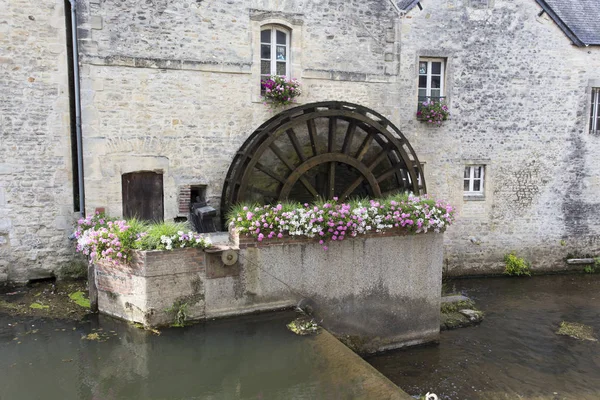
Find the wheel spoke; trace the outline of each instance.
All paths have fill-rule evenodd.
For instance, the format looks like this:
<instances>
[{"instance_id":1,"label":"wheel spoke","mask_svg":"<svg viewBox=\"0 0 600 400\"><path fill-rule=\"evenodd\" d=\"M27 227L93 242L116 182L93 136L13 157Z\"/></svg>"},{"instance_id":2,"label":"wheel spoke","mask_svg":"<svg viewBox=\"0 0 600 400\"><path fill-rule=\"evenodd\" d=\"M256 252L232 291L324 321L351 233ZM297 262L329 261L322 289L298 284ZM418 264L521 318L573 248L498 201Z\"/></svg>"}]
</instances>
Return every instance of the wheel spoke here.
<instances>
[{"instance_id":1,"label":"wheel spoke","mask_svg":"<svg viewBox=\"0 0 600 400\"><path fill-rule=\"evenodd\" d=\"M318 155L318 150L316 140L316 130L315 121L313 119L306 121L311 145L314 157Z\"/></svg>"},{"instance_id":2,"label":"wheel spoke","mask_svg":"<svg viewBox=\"0 0 600 400\"><path fill-rule=\"evenodd\" d=\"M328 151L329 153L333 153L334 151L336 139L337 123L337 118L335 117L330 117L329 120L329 124L328 145Z\"/></svg>"},{"instance_id":3,"label":"wheel spoke","mask_svg":"<svg viewBox=\"0 0 600 400\"><path fill-rule=\"evenodd\" d=\"M377 182L381 182L386 179L397 171L406 168L404 164L402 163L398 163L388 169L379 176L377 178Z\"/></svg>"},{"instance_id":4,"label":"wheel spoke","mask_svg":"<svg viewBox=\"0 0 600 400\"><path fill-rule=\"evenodd\" d=\"M306 157L304 155L301 147L297 137L293 129L288 129L287 132L286 132L291 142L293 147L299 158L301 163L305 161L306 161Z\"/></svg>"},{"instance_id":5,"label":"wheel spoke","mask_svg":"<svg viewBox=\"0 0 600 400\"><path fill-rule=\"evenodd\" d=\"M357 125L353 120L349 125L347 130L342 149L343 154L349 154L352 143L353 138L356 131Z\"/></svg>"},{"instance_id":6,"label":"wheel spoke","mask_svg":"<svg viewBox=\"0 0 600 400\"><path fill-rule=\"evenodd\" d=\"M305 177L301 177L299 180L303 185L315 199L320 196L316 190Z\"/></svg>"},{"instance_id":7,"label":"wheel spoke","mask_svg":"<svg viewBox=\"0 0 600 400\"><path fill-rule=\"evenodd\" d=\"M336 162L332 162L328 164L330 165L329 166L328 183L329 193L328 192L329 198L333 198L335 195L335 178Z\"/></svg>"},{"instance_id":8,"label":"wheel spoke","mask_svg":"<svg viewBox=\"0 0 600 400\"><path fill-rule=\"evenodd\" d=\"M258 162L255 166L258 170L266 174L267 175L283 184L285 184L285 179L280 176L276 173L267 167L259 163Z\"/></svg>"},{"instance_id":9,"label":"wheel spoke","mask_svg":"<svg viewBox=\"0 0 600 400\"><path fill-rule=\"evenodd\" d=\"M385 159L387 158L388 154L388 148L384 147L371 163L369 164L368 165L369 170L373 171L372 170Z\"/></svg>"},{"instance_id":10,"label":"wheel spoke","mask_svg":"<svg viewBox=\"0 0 600 400\"><path fill-rule=\"evenodd\" d=\"M370 146L373 141L374 137L374 135L368 132L366 137L363 141L356 155L356 159L360 161L363 159L369 149Z\"/></svg>"},{"instance_id":11,"label":"wheel spoke","mask_svg":"<svg viewBox=\"0 0 600 400\"><path fill-rule=\"evenodd\" d=\"M351 195L354 190L364 181L364 176L360 176L349 186L347 188L344 192L340 197L340 201L344 201L347 197Z\"/></svg>"},{"instance_id":12,"label":"wheel spoke","mask_svg":"<svg viewBox=\"0 0 600 400\"><path fill-rule=\"evenodd\" d=\"M293 171L295 167L290 162L288 158L284 156L284 155L280 149L273 143L270 146L271 151L283 162L290 171Z\"/></svg>"}]
</instances>

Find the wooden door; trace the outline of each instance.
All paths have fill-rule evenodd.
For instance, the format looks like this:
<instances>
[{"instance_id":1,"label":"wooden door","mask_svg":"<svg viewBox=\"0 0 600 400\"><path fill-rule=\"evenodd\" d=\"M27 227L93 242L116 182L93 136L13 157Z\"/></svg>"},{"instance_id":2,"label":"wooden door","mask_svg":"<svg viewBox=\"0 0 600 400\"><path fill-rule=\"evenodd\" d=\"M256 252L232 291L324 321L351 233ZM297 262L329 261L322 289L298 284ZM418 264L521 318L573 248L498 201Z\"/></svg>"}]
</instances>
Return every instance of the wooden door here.
<instances>
[{"instance_id":1,"label":"wooden door","mask_svg":"<svg viewBox=\"0 0 600 400\"><path fill-rule=\"evenodd\" d=\"M164 217L163 190L163 174L147 171L135 172L122 175L122 184L123 214L124 218L136 218L149 221L163 221Z\"/></svg>"}]
</instances>

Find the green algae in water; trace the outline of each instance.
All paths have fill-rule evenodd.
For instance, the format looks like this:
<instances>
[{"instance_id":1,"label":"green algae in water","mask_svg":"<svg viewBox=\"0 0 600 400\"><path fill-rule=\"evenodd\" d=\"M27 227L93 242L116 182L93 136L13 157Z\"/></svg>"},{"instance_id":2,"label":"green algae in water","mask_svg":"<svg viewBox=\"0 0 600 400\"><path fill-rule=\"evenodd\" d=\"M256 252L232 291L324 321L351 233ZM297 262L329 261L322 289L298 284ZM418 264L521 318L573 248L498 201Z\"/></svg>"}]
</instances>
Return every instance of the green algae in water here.
<instances>
[{"instance_id":1,"label":"green algae in water","mask_svg":"<svg viewBox=\"0 0 600 400\"><path fill-rule=\"evenodd\" d=\"M4 309L13 310L19 310L22 308L17 304L11 303L6 301L0 300L0 309Z\"/></svg>"},{"instance_id":2,"label":"green algae in water","mask_svg":"<svg viewBox=\"0 0 600 400\"><path fill-rule=\"evenodd\" d=\"M35 309L43 310L45 309L49 309L49 306L47 305L45 305L35 302L30 305L30 308Z\"/></svg>"},{"instance_id":3,"label":"green algae in water","mask_svg":"<svg viewBox=\"0 0 600 400\"><path fill-rule=\"evenodd\" d=\"M306 317L300 317L286 325L289 330L296 334L301 336L314 334L318 333L318 326L314 320Z\"/></svg>"},{"instance_id":4,"label":"green algae in water","mask_svg":"<svg viewBox=\"0 0 600 400\"><path fill-rule=\"evenodd\" d=\"M76 291L78 292L71 293L69 294L69 298L78 305L85 308L90 308L90 300L86 298L84 292L80 291Z\"/></svg>"},{"instance_id":5,"label":"green algae in water","mask_svg":"<svg viewBox=\"0 0 600 400\"><path fill-rule=\"evenodd\" d=\"M568 336L579 340L583 340L598 341L594 336L593 328L589 326L583 324L566 322L567 321L562 321L559 328L555 334Z\"/></svg>"}]
</instances>

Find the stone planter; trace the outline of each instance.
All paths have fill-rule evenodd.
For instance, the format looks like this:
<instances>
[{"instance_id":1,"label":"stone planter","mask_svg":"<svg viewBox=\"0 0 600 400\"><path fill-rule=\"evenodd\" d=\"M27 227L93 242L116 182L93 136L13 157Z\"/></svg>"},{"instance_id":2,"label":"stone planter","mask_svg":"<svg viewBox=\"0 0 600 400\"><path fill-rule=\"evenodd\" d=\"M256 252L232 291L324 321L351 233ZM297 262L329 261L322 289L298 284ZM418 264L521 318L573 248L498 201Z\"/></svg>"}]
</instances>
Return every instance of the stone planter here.
<instances>
[{"instance_id":1,"label":"stone planter","mask_svg":"<svg viewBox=\"0 0 600 400\"><path fill-rule=\"evenodd\" d=\"M189 248L170 251L134 251L131 264L125 265L102 261L95 264L99 311L129 321L141 323L146 326L156 326L172 324L178 306L185 305L187 317L192 320L204 318L205 308L203 281L205 270L205 252L199 249Z\"/></svg>"},{"instance_id":2,"label":"stone planter","mask_svg":"<svg viewBox=\"0 0 600 400\"><path fill-rule=\"evenodd\" d=\"M402 231L370 234L330 243L328 252L313 239L290 237L260 242L251 237L240 237L232 230L230 246L206 250L188 249L136 252L130 266L100 263L96 267L96 279L98 290L98 305L101 312L149 326L173 324L178 306L185 304L186 320L199 320L293 307L300 304L310 309L326 329L342 339L357 352L367 353L438 340L439 335L442 267L443 261L443 233L408 235ZM239 259L231 266L223 262L222 251L232 249L238 253Z\"/></svg>"}]
</instances>

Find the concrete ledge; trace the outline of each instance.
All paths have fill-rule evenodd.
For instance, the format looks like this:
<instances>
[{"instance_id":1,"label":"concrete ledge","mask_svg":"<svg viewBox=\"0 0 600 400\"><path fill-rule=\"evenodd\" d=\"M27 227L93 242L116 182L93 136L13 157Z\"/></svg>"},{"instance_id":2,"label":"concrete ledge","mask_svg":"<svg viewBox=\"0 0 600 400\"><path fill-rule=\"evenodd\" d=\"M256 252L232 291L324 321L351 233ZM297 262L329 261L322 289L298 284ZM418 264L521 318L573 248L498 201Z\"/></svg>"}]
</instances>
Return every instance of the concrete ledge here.
<instances>
[{"instance_id":1,"label":"concrete ledge","mask_svg":"<svg viewBox=\"0 0 600 400\"><path fill-rule=\"evenodd\" d=\"M307 338L311 343L311 348L314 352L319 354L324 364L324 378L342 392L335 393L333 398L393 400L415 400L364 360L326 331L322 330L318 335ZM354 383L349 387L348 382Z\"/></svg>"}]
</instances>

